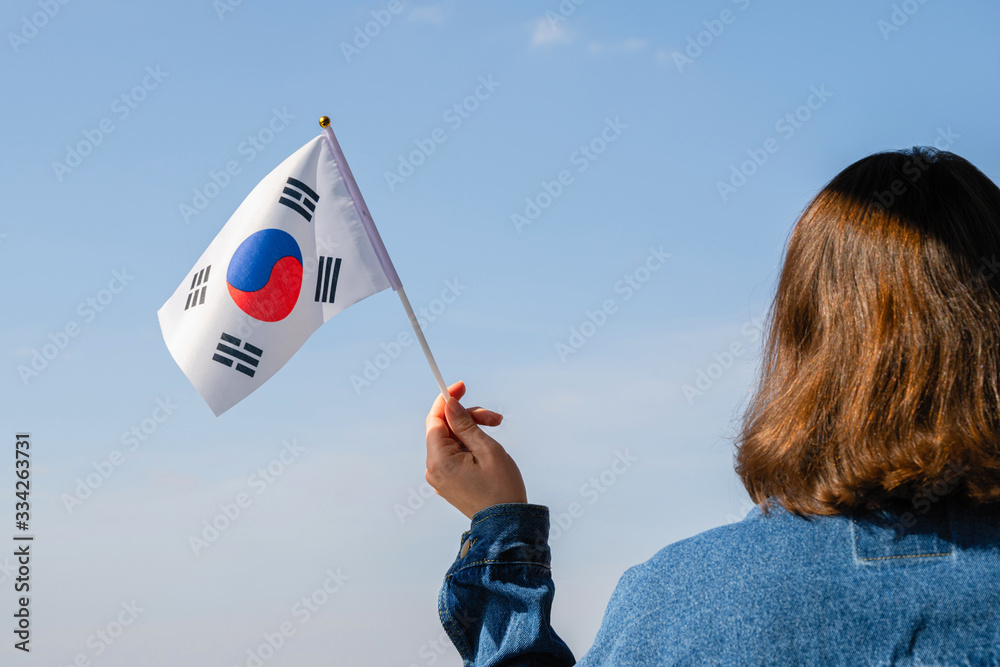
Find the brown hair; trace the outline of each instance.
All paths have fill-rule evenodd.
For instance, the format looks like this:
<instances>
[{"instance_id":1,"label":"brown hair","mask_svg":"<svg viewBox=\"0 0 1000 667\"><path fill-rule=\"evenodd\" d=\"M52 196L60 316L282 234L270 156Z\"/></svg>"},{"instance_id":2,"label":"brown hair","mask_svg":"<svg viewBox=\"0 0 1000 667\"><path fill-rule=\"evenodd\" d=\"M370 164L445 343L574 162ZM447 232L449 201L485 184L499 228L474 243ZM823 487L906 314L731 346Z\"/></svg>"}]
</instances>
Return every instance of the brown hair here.
<instances>
[{"instance_id":1,"label":"brown hair","mask_svg":"<svg viewBox=\"0 0 1000 667\"><path fill-rule=\"evenodd\" d=\"M923 147L877 154L859 160L842 171L809 203L790 235L768 323L759 382L747 408L736 441L736 469L753 501L760 503L773 496L795 514L838 514L906 505L928 488L979 503L1000 501L1000 278L996 255L1000 253L1000 189L968 161L952 153Z\"/></svg>"}]
</instances>

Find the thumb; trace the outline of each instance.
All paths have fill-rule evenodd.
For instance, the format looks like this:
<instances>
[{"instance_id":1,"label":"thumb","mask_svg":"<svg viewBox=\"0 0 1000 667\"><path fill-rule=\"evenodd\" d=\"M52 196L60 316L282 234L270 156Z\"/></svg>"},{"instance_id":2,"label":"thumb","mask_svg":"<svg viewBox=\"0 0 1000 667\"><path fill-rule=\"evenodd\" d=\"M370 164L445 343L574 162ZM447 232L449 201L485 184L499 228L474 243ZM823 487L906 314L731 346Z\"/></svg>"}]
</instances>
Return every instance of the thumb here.
<instances>
[{"instance_id":1,"label":"thumb","mask_svg":"<svg viewBox=\"0 0 1000 667\"><path fill-rule=\"evenodd\" d=\"M488 447L494 440L484 433L466 409L454 397L450 397L447 402L445 412L448 425L459 440L471 450L478 448Z\"/></svg>"}]
</instances>

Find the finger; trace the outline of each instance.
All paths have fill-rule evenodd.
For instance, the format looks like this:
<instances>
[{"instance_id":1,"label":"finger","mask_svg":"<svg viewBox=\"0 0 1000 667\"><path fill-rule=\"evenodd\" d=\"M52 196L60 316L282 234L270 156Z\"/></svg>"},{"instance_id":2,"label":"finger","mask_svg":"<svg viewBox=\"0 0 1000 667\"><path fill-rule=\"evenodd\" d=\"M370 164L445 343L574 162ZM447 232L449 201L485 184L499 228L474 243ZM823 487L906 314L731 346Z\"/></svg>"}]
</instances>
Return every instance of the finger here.
<instances>
[{"instance_id":1,"label":"finger","mask_svg":"<svg viewBox=\"0 0 1000 667\"><path fill-rule=\"evenodd\" d=\"M426 438L428 467L433 462L462 451L467 451L460 441L456 440L444 418L438 418L428 419Z\"/></svg>"},{"instance_id":2,"label":"finger","mask_svg":"<svg viewBox=\"0 0 1000 667\"><path fill-rule=\"evenodd\" d=\"M439 393L435 399L428 414L427 419L428 427L432 416L439 416L444 420L444 408L445 404L444 397ZM459 399L466 393L466 387L463 381L458 381L449 387L449 393L454 397Z\"/></svg>"},{"instance_id":3,"label":"finger","mask_svg":"<svg viewBox=\"0 0 1000 667\"><path fill-rule=\"evenodd\" d=\"M497 444L494 440L484 433L469 413L455 398L451 398L446 405L445 415L447 424L451 429L457 439L474 453L478 450L488 449Z\"/></svg>"},{"instance_id":4,"label":"finger","mask_svg":"<svg viewBox=\"0 0 1000 667\"><path fill-rule=\"evenodd\" d=\"M426 419L428 455L442 453L446 455L455 451L468 451L462 443L454 438L454 435L447 423L445 412L445 404L440 393L436 398ZM466 387L463 381L458 381L448 388L452 397L459 398L465 394Z\"/></svg>"},{"instance_id":5,"label":"finger","mask_svg":"<svg viewBox=\"0 0 1000 667\"><path fill-rule=\"evenodd\" d=\"M484 426L496 426L500 424L503 418L502 414L480 407L474 407L467 410L477 424Z\"/></svg>"}]
</instances>

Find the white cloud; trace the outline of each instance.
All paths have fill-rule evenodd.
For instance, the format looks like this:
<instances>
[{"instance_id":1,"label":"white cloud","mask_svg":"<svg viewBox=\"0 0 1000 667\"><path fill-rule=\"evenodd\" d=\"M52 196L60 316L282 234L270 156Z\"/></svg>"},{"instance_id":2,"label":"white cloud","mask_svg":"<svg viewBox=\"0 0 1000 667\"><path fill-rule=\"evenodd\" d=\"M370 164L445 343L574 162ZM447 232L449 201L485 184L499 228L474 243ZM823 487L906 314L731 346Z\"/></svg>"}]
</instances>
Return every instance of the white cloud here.
<instances>
[{"instance_id":1,"label":"white cloud","mask_svg":"<svg viewBox=\"0 0 1000 667\"><path fill-rule=\"evenodd\" d=\"M538 46L547 44L566 43L573 41L575 35L560 22L553 22L544 17L540 17L534 24L531 41L531 46Z\"/></svg>"},{"instance_id":2,"label":"white cloud","mask_svg":"<svg viewBox=\"0 0 1000 667\"><path fill-rule=\"evenodd\" d=\"M636 37L630 37L618 42L600 42L596 41L588 43L588 50L592 53L598 53L618 51L638 51L644 49L648 44L647 40Z\"/></svg>"},{"instance_id":3,"label":"white cloud","mask_svg":"<svg viewBox=\"0 0 1000 667\"><path fill-rule=\"evenodd\" d=\"M441 24L446 20L444 5L426 5L428 6L415 7L409 12L408 17L410 21L435 24Z\"/></svg>"}]
</instances>

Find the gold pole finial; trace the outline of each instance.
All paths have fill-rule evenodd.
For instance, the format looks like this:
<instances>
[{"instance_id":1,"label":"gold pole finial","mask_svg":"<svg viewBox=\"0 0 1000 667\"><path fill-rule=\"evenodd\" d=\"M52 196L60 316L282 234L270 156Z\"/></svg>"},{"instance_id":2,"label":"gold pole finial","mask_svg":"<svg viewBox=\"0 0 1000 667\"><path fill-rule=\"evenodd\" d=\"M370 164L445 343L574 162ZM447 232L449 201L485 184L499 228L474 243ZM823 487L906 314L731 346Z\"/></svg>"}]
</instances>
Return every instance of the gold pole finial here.
<instances>
[{"instance_id":1,"label":"gold pole finial","mask_svg":"<svg viewBox=\"0 0 1000 667\"><path fill-rule=\"evenodd\" d=\"M329 117L325 116L322 116L319 120L319 124L322 128L326 128L330 125L330 121Z\"/></svg>"}]
</instances>

